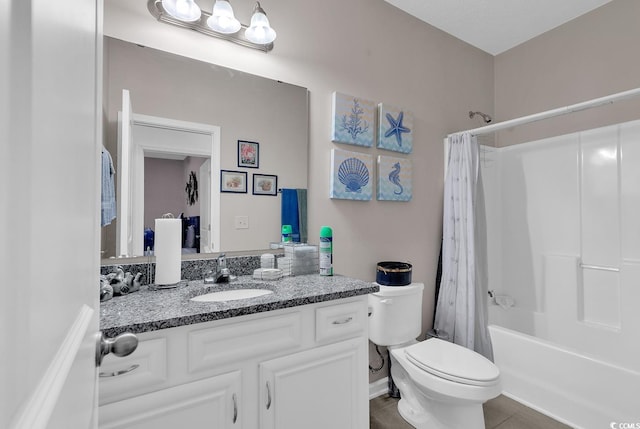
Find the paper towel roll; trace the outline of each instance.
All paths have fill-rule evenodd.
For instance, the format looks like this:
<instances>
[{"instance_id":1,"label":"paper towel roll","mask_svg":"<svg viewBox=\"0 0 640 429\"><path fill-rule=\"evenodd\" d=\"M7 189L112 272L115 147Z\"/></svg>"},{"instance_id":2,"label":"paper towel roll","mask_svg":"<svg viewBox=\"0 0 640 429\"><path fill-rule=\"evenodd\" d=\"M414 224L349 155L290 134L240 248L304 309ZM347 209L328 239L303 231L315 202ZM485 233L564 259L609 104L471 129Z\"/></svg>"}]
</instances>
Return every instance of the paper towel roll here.
<instances>
[{"instance_id":1,"label":"paper towel roll","mask_svg":"<svg viewBox=\"0 0 640 429\"><path fill-rule=\"evenodd\" d=\"M155 232L154 253L156 257L156 263L155 284L160 285L168 285L178 283L181 278L181 233L182 219L160 218L162 219L155 219Z\"/></svg>"}]
</instances>

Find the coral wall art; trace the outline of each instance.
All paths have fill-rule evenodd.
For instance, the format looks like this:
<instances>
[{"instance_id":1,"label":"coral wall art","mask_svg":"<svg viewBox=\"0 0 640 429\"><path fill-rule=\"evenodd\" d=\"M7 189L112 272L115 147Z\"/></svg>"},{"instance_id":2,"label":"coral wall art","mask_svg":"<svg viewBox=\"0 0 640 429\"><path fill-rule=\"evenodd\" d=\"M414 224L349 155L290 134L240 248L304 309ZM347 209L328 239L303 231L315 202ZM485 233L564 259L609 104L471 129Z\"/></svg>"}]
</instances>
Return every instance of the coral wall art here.
<instances>
[{"instance_id":1,"label":"coral wall art","mask_svg":"<svg viewBox=\"0 0 640 429\"><path fill-rule=\"evenodd\" d=\"M378 138L377 147L383 149L405 153L411 153L413 144L413 116L411 112L390 105L385 103L378 104Z\"/></svg>"},{"instance_id":2,"label":"coral wall art","mask_svg":"<svg viewBox=\"0 0 640 429\"><path fill-rule=\"evenodd\" d=\"M332 94L332 105L333 109L332 124L332 134L331 138L333 142L350 144L367 147L372 147L374 139L374 120L375 104L374 102L336 92Z\"/></svg>"},{"instance_id":3,"label":"coral wall art","mask_svg":"<svg viewBox=\"0 0 640 429\"><path fill-rule=\"evenodd\" d=\"M331 156L331 171L330 198L338 199L361 200L367 201L372 199L373 165L373 158L371 155L354 152L332 149Z\"/></svg>"},{"instance_id":4,"label":"coral wall art","mask_svg":"<svg viewBox=\"0 0 640 429\"><path fill-rule=\"evenodd\" d=\"M377 200L402 201L410 201L412 197L412 164L410 159L382 156L378 156L378 173L377 196Z\"/></svg>"}]
</instances>

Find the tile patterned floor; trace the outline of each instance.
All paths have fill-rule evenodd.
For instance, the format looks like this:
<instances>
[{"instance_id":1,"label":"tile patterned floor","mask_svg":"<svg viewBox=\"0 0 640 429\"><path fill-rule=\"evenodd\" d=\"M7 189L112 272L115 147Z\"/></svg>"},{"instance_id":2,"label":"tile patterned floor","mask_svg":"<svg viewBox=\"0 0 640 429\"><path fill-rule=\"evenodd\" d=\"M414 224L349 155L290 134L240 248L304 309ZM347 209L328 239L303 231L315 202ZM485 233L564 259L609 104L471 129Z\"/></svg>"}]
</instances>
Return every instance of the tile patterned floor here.
<instances>
[{"instance_id":1,"label":"tile patterned floor","mask_svg":"<svg viewBox=\"0 0 640 429\"><path fill-rule=\"evenodd\" d=\"M570 429L570 427L560 423L507 397L502 395L484 404L484 412L486 429ZM370 429L413 429L399 414L397 410L397 399L390 398L387 394L370 400Z\"/></svg>"}]
</instances>

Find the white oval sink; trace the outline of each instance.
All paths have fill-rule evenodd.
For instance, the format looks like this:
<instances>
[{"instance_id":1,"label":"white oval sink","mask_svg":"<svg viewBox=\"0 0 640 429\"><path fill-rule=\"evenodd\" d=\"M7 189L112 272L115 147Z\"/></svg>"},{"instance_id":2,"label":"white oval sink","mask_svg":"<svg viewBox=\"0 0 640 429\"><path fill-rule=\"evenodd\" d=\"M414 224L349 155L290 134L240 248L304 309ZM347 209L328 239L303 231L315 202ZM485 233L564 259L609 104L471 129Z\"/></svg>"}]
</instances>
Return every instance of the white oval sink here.
<instances>
[{"instance_id":1,"label":"white oval sink","mask_svg":"<svg viewBox=\"0 0 640 429\"><path fill-rule=\"evenodd\" d=\"M273 291L265 289L235 289L229 290L208 293L191 298L192 301L203 302L218 302L253 298L273 293Z\"/></svg>"}]
</instances>

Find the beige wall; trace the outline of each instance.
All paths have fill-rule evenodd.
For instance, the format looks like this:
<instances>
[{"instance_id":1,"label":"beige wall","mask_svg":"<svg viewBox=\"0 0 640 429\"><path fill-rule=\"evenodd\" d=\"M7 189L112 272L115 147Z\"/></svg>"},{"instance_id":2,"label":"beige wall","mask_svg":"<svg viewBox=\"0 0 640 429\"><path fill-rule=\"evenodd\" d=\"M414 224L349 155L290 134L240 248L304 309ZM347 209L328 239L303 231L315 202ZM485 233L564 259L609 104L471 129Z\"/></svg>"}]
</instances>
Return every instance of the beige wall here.
<instances>
[{"instance_id":1,"label":"beige wall","mask_svg":"<svg viewBox=\"0 0 640 429\"><path fill-rule=\"evenodd\" d=\"M640 2L636 0L614 0L606 5L495 57L495 120L501 121L560 107L635 88L640 86ZM497 141L499 147L640 118L640 97L611 105L548 120L500 132Z\"/></svg>"},{"instance_id":2,"label":"beige wall","mask_svg":"<svg viewBox=\"0 0 640 429\"><path fill-rule=\"evenodd\" d=\"M493 57L417 20L381 0L328 0L323 2L274 0L262 4L278 34L274 50L267 54L158 23L147 13L145 0L111 0L105 3L105 34L114 37L306 87L310 90L309 221L310 242L315 242L321 225L332 225L334 232L335 272L366 280L375 280L375 263L382 260L405 260L414 263L413 280L426 283L424 326L430 327L433 308L434 282L440 244L443 177L443 138L447 133L481 125L481 121L468 119L467 111L475 109L493 114ZM329 199L330 149L362 150L354 146L332 144L330 140L331 120L331 94L334 90L379 102L385 102L411 110L414 114L413 201L406 203L369 201L357 202ZM238 1L233 6L240 21L247 22L252 4ZM363 151L374 155L390 153L372 148Z\"/></svg>"}]
</instances>

